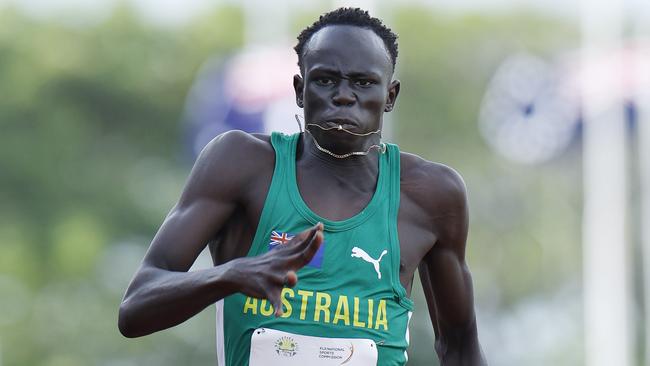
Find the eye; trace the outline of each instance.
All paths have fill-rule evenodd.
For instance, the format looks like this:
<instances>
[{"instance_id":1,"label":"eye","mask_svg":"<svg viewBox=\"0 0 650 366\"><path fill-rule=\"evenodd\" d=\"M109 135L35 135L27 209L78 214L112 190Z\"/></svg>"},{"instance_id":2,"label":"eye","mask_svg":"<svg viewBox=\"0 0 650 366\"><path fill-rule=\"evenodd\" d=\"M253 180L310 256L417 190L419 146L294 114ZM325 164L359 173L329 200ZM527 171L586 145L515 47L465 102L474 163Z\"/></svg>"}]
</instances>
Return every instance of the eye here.
<instances>
[{"instance_id":1,"label":"eye","mask_svg":"<svg viewBox=\"0 0 650 366\"><path fill-rule=\"evenodd\" d=\"M373 85L375 82L373 80L365 79L357 79L356 81L355 79L355 84L362 87L367 87Z\"/></svg>"},{"instance_id":2,"label":"eye","mask_svg":"<svg viewBox=\"0 0 650 366\"><path fill-rule=\"evenodd\" d=\"M334 84L334 80L332 78L326 77L318 77L320 78L316 78L315 81L318 85L325 86L333 85Z\"/></svg>"}]
</instances>

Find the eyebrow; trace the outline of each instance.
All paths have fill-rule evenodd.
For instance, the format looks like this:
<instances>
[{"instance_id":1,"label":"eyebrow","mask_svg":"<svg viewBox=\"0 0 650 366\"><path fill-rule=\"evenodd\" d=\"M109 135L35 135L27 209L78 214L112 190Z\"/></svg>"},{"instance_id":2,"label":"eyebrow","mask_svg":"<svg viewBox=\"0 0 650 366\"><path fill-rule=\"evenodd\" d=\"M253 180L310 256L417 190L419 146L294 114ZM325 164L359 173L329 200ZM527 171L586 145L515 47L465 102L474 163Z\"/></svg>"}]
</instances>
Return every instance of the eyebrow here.
<instances>
[{"instance_id":1,"label":"eyebrow","mask_svg":"<svg viewBox=\"0 0 650 366\"><path fill-rule=\"evenodd\" d=\"M377 73L372 71L364 72L357 71L353 71L345 74L346 77L354 78L363 77L371 77L379 79L381 78L381 75ZM309 74L314 73L321 73L337 75L341 75L339 70L332 69L325 67L316 67L308 71Z\"/></svg>"}]
</instances>

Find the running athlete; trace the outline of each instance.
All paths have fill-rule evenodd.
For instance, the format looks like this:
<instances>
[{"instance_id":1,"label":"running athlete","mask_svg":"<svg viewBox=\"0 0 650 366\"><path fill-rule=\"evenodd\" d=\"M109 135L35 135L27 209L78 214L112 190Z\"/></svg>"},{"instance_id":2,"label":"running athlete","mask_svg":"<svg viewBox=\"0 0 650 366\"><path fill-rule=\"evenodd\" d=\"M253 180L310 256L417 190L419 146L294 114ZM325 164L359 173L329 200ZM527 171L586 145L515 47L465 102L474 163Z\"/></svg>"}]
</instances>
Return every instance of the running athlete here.
<instances>
[{"instance_id":1,"label":"running athlete","mask_svg":"<svg viewBox=\"0 0 650 366\"><path fill-rule=\"evenodd\" d=\"M275 133L269 136L230 131L214 139L199 156L180 198L165 219L126 292L119 314L119 329L126 337L138 337L180 324L208 306L217 303L217 356L219 365L403 365L407 362L408 326L414 306L409 295L416 268L419 272L436 338L435 349L442 365L485 365L478 339L470 274L465 259L468 218L465 188L461 177L450 168L404 152L380 140L383 114L394 109L401 82L392 79L397 55L396 34L360 9L342 8L326 14L299 35L296 50L301 71L293 80L298 106L304 109L304 132L288 136ZM209 269L187 272L207 244L215 265Z\"/></svg>"}]
</instances>

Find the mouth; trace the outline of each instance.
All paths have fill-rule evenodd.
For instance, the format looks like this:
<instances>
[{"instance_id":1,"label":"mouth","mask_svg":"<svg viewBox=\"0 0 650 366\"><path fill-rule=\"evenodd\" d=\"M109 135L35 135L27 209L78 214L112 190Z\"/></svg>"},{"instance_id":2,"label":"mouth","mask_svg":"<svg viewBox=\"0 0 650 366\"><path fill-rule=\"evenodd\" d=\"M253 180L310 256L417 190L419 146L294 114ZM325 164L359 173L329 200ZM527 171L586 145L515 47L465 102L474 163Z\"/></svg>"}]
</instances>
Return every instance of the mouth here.
<instances>
[{"instance_id":1,"label":"mouth","mask_svg":"<svg viewBox=\"0 0 650 366\"><path fill-rule=\"evenodd\" d=\"M353 129L358 127L358 123L355 121L350 119L344 118L328 118L324 120L326 127L331 127L338 128L339 125L343 128L348 129Z\"/></svg>"}]
</instances>

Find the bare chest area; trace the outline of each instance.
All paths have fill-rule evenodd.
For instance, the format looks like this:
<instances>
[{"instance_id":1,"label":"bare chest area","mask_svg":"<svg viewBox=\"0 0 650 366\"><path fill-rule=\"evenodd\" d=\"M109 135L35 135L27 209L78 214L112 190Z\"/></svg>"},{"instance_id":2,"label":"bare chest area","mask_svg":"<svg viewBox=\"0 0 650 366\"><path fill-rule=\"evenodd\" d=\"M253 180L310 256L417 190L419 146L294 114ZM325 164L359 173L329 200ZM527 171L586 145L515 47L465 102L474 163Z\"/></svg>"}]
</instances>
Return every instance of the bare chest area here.
<instances>
[{"instance_id":1,"label":"bare chest area","mask_svg":"<svg viewBox=\"0 0 650 366\"><path fill-rule=\"evenodd\" d=\"M360 183L345 181L330 177L299 175L297 185L302 199L309 209L319 216L334 221L342 221L353 217L369 205L373 197L376 187L376 182L369 182Z\"/></svg>"}]
</instances>

